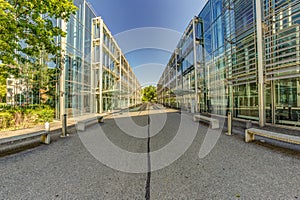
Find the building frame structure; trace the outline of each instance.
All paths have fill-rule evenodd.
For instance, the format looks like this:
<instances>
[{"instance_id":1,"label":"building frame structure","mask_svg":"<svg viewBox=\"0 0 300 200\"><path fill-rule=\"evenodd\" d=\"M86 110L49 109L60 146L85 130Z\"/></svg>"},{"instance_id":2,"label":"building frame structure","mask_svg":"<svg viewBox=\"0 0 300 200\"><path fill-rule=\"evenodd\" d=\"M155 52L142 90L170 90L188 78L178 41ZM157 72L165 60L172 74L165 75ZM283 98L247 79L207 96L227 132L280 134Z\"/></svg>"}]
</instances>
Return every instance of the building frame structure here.
<instances>
[{"instance_id":1,"label":"building frame structure","mask_svg":"<svg viewBox=\"0 0 300 200\"><path fill-rule=\"evenodd\" d=\"M158 102L170 106L211 115L226 115L230 110L235 118L258 121L260 125L271 124L300 126L300 53L299 48L300 5L299 0L292 0L288 1L280 0L209 0L201 11L198 16L194 17L184 33L168 63L158 83Z\"/></svg>"},{"instance_id":2,"label":"building frame structure","mask_svg":"<svg viewBox=\"0 0 300 200\"><path fill-rule=\"evenodd\" d=\"M58 89L59 102L57 102L56 117L62 119L64 114L70 117L75 117L92 114L108 112L115 110L124 109L137 104L141 103L141 89L140 84L135 75L132 68L129 64L108 28L100 17L98 17L91 5L85 0L75 0L74 3L78 8L75 15L71 15L70 21L66 22L59 19L54 20L57 26L67 33L65 38L56 38L57 43L61 45L62 55L56 66L60 69Z\"/></svg>"}]
</instances>

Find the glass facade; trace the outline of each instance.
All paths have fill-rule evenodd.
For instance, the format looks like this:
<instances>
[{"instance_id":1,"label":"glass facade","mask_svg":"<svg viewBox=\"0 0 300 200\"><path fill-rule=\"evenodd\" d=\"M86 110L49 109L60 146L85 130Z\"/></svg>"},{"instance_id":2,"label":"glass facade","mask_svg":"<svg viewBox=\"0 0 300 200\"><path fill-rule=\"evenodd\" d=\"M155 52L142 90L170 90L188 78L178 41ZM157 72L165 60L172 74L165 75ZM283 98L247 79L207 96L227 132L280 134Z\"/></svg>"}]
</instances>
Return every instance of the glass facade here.
<instances>
[{"instance_id":1,"label":"glass facade","mask_svg":"<svg viewBox=\"0 0 300 200\"><path fill-rule=\"evenodd\" d=\"M63 44L64 50L64 60L63 64L64 76L65 83L61 84L61 88L64 84L64 90L62 87L61 89L64 93L65 100L60 102L65 104L65 112L69 117L73 117L93 113L93 107L90 103L91 99L91 82L90 78L91 70L91 26L91 22L92 18L96 16L91 7L83 0L77 0L73 2L78 8L75 15L72 15L70 19L67 23L61 22L59 23L65 23L65 30L68 36L63 40L66 44ZM60 110L63 110L62 105Z\"/></svg>"},{"instance_id":2,"label":"glass facade","mask_svg":"<svg viewBox=\"0 0 300 200\"><path fill-rule=\"evenodd\" d=\"M300 21L300 7L299 0L293 0L287 1L279 0L209 0L197 17L193 19L194 23L190 23L178 44L158 84L158 99L161 103L171 106L208 114L225 115L231 110L234 117L259 121L263 124L268 123L287 125L300 126ZM257 5L262 6L262 11L256 12ZM262 22L255 19L262 18ZM193 57L193 52L197 55ZM197 76L197 82L194 81Z\"/></svg>"},{"instance_id":3,"label":"glass facade","mask_svg":"<svg viewBox=\"0 0 300 200\"><path fill-rule=\"evenodd\" d=\"M61 44L63 57L61 61L60 94L60 107L59 111L60 115L67 114L68 117L74 117L91 114L106 112L116 109L128 107L140 103L141 97L141 89L135 76L125 57L121 54L120 50L108 29L100 18L98 18L89 3L85 0L75 0L74 3L78 8L75 15L71 15L70 21L66 22L59 20L56 21L67 34L66 38L58 38L58 42Z\"/></svg>"},{"instance_id":4,"label":"glass facade","mask_svg":"<svg viewBox=\"0 0 300 200\"><path fill-rule=\"evenodd\" d=\"M92 95L95 100L96 110L98 113L107 112L118 109L123 109L141 103L141 87L132 69L109 30L101 18L100 17L92 19L92 39L93 37L92 46L92 72L93 76L92 85Z\"/></svg>"},{"instance_id":5,"label":"glass facade","mask_svg":"<svg viewBox=\"0 0 300 200\"><path fill-rule=\"evenodd\" d=\"M300 47L300 6L299 1L295 0L288 1L278 0L274 1L268 0L264 0L264 14L265 18L264 22L265 34L265 42L266 50L265 55L266 63L265 67L266 79L266 87L268 91L266 112L270 114L267 115L267 121L278 124L299 125L300 117Z\"/></svg>"}]
</instances>

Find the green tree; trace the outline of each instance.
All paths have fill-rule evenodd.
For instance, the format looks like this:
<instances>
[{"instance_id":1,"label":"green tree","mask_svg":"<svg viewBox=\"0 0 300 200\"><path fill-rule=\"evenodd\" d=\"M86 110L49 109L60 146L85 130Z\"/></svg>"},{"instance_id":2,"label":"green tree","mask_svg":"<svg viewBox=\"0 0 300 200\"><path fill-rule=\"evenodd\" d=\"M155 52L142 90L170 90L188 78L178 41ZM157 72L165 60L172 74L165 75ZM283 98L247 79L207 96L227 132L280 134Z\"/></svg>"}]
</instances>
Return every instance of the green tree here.
<instances>
[{"instance_id":1,"label":"green tree","mask_svg":"<svg viewBox=\"0 0 300 200\"><path fill-rule=\"evenodd\" d=\"M61 54L60 44L56 43L55 37L65 37L66 33L61 28L55 24L53 19L60 19L68 21L71 15L75 13L77 9L72 0L0 0L0 85L0 101L3 99L6 93L6 85L3 80L7 79L11 74L15 78L19 78L24 81L27 87L27 92L24 94L25 102L32 98L40 100L40 91L45 88L46 80L44 77L48 75L47 70L47 66L45 69L45 61L47 62L50 54L53 59L60 58ZM32 90L31 94L28 93Z\"/></svg>"},{"instance_id":2,"label":"green tree","mask_svg":"<svg viewBox=\"0 0 300 200\"><path fill-rule=\"evenodd\" d=\"M17 69L15 68L6 68L5 65L0 63L0 103L4 103L6 102L7 88L6 82L7 78L11 75L9 74L17 74Z\"/></svg>"},{"instance_id":3,"label":"green tree","mask_svg":"<svg viewBox=\"0 0 300 200\"><path fill-rule=\"evenodd\" d=\"M0 75L0 103L1 103L5 102L6 98L7 91L6 84L6 78L4 78L4 77Z\"/></svg>"},{"instance_id":4,"label":"green tree","mask_svg":"<svg viewBox=\"0 0 300 200\"><path fill-rule=\"evenodd\" d=\"M151 85L152 86L145 87L143 90L143 96L142 101L145 102L154 102L156 99L157 95L157 91L156 87Z\"/></svg>"},{"instance_id":5,"label":"green tree","mask_svg":"<svg viewBox=\"0 0 300 200\"><path fill-rule=\"evenodd\" d=\"M0 0L0 63L5 64L1 67L6 67L6 71L10 69L14 66L25 64L31 64L37 67L40 65L39 59L42 53L48 54L56 56L60 56L60 46L55 41L55 37L63 37L67 34L61 30L58 26L54 25L52 19L56 19L59 18L67 21L72 13L74 14L77 9L72 0Z\"/></svg>"},{"instance_id":6,"label":"green tree","mask_svg":"<svg viewBox=\"0 0 300 200\"><path fill-rule=\"evenodd\" d=\"M44 93L47 95L46 104L50 105L51 107L55 107L56 91L56 85L58 82L58 70L55 68L48 68L47 71L47 79L44 81L43 86L46 92Z\"/></svg>"}]
</instances>

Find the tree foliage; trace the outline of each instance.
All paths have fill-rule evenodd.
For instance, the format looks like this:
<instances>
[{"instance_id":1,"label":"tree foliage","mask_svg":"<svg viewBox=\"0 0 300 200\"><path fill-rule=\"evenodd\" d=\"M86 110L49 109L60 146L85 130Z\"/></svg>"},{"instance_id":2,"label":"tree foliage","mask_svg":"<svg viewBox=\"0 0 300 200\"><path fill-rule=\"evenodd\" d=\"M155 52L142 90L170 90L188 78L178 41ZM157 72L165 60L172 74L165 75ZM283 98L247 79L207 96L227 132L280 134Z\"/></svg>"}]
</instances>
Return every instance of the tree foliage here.
<instances>
[{"instance_id":1,"label":"tree foliage","mask_svg":"<svg viewBox=\"0 0 300 200\"><path fill-rule=\"evenodd\" d=\"M0 64L0 103L2 103L6 101L7 88L6 85L6 80L10 74L14 74L16 73L16 69L14 68L6 68L4 64Z\"/></svg>"},{"instance_id":2,"label":"tree foliage","mask_svg":"<svg viewBox=\"0 0 300 200\"><path fill-rule=\"evenodd\" d=\"M157 94L157 90L155 86L147 86L149 87L145 87L143 90L143 96L142 101L145 102L154 102L156 100Z\"/></svg>"},{"instance_id":3,"label":"tree foliage","mask_svg":"<svg viewBox=\"0 0 300 200\"><path fill-rule=\"evenodd\" d=\"M7 92L6 84L6 80L5 78L0 76L0 103L3 103L5 100Z\"/></svg>"},{"instance_id":4,"label":"tree foliage","mask_svg":"<svg viewBox=\"0 0 300 200\"><path fill-rule=\"evenodd\" d=\"M14 77L25 81L25 85L32 91L30 95L28 88L24 96L27 102L30 96L40 96L41 89L45 91L49 92L49 82L52 81L50 85L52 92L53 88L53 79L45 77L54 72L45 68L45 62L48 62L49 54L53 58L60 57L61 50L60 45L55 39L59 37L65 37L66 33L55 23L56 19L60 19L68 21L71 15L75 13L77 9L72 0L0 0L0 99L4 100L6 93L6 80L11 74ZM46 94L53 99L53 92L50 94Z\"/></svg>"},{"instance_id":5,"label":"tree foliage","mask_svg":"<svg viewBox=\"0 0 300 200\"><path fill-rule=\"evenodd\" d=\"M23 64L29 63L35 66L39 66L39 58L42 53L50 54L55 56L60 54L60 46L55 41L55 37L60 36L64 36L67 34L53 23L53 19L59 18L67 21L72 13L75 13L76 9L77 9L72 0L0 0L0 63L4 63L6 68L13 68L10 66L17 66Z\"/></svg>"}]
</instances>

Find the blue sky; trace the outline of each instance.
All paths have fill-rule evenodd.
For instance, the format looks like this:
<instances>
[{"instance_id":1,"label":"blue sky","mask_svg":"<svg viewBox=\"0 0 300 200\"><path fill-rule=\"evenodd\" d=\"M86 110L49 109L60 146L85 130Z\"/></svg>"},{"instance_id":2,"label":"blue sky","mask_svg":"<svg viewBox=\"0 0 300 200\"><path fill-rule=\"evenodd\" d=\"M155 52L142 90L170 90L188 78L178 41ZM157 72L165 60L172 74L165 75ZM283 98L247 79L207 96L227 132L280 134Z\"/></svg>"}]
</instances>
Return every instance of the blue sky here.
<instances>
[{"instance_id":1,"label":"blue sky","mask_svg":"<svg viewBox=\"0 0 300 200\"><path fill-rule=\"evenodd\" d=\"M98 15L102 17L113 35L123 34L124 37L115 37L129 62L133 68L139 80L142 85L156 85L159 78L172 53L177 44L179 38L192 18L200 12L207 0L183 0L179 1L173 0L94 0L88 0L95 10ZM135 36L128 39L130 34L140 36L141 32L136 30L144 29L146 27L151 27L156 30L151 30L146 32L142 32L144 40L148 40L148 44L155 40L158 41L154 46L147 45L139 40L134 40ZM135 43L140 48L130 49L125 43ZM155 34L162 33L160 37ZM168 41L168 45L165 45L166 41ZM123 49L126 49L125 53Z\"/></svg>"}]
</instances>

